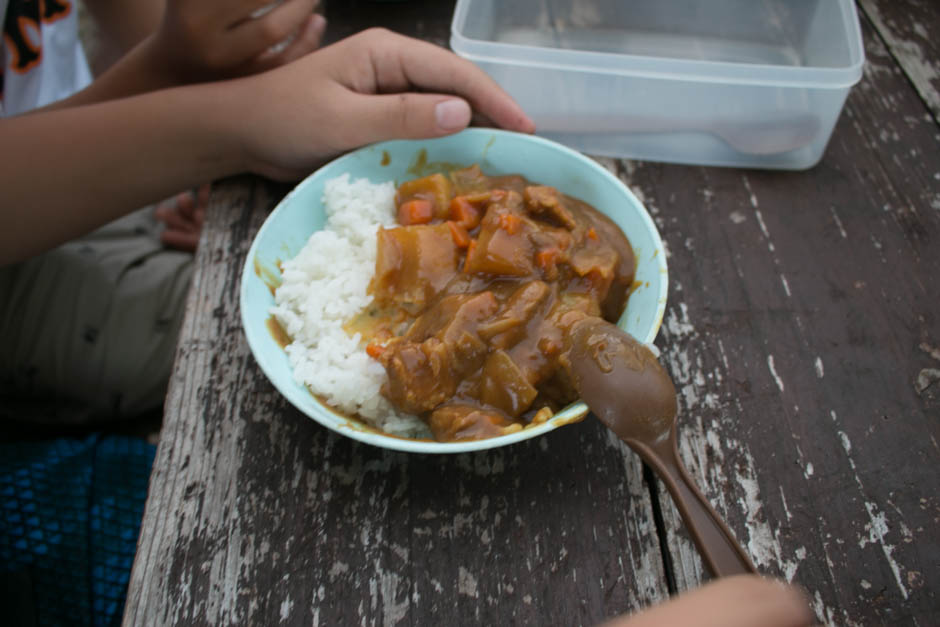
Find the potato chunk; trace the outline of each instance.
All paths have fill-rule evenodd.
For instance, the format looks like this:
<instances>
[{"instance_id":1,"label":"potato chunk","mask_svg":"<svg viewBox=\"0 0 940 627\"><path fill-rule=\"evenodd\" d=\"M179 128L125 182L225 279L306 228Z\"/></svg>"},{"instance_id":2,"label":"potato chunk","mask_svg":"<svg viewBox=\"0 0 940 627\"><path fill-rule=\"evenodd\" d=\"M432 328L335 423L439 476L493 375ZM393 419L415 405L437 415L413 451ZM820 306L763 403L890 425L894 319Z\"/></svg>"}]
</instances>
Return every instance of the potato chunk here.
<instances>
[{"instance_id":1,"label":"potato chunk","mask_svg":"<svg viewBox=\"0 0 940 627\"><path fill-rule=\"evenodd\" d=\"M397 202L398 206L415 199L421 199L430 201L433 207L433 214L435 218L442 219L446 218L449 211L450 200L453 196L453 186L450 180L442 174L438 173L405 182L399 186Z\"/></svg>"},{"instance_id":2,"label":"potato chunk","mask_svg":"<svg viewBox=\"0 0 940 627\"><path fill-rule=\"evenodd\" d=\"M481 387L481 400L487 405L497 408L513 418L517 417L527 410L535 399L538 392L529 382L522 371L505 351L497 350L490 353L483 368Z\"/></svg>"},{"instance_id":3,"label":"potato chunk","mask_svg":"<svg viewBox=\"0 0 940 627\"><path fill-rule=\"evenodd\" d=\"M431 300L444 289L457 270L458 251L448 225L442 223L434 225L419 225L379 230L377 236L377 253L375 274L370 284L369 291L379 303L390 303L423 305Z\"/></svg>"},{"instance_id":4,"label":"potato chunk","mask_svg":"<svg viewBox=\"0 0 940 627\"><path fill-rule=\"evenodd\" d=\"M491 202L483 219L475 246L471 246L464 265L464 272L475 274L484 273L488 274L521 277L535 274L534 249L529 236L535 228L530 218L524 215L520 209L510 204Z\"/></svg>"}]
</instances>

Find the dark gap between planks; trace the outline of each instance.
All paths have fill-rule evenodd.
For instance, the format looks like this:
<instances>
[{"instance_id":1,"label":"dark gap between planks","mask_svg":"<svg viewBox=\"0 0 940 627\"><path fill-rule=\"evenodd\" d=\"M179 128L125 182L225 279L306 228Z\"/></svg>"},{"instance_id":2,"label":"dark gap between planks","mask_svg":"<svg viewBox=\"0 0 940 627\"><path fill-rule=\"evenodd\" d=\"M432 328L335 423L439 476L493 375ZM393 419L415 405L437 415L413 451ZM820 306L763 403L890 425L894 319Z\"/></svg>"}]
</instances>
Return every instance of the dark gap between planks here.
<instances>
[{"instance_id":1,"label":"dark gap between planks","mask_svg":"<svg viewBox=\"0 0 940 627\"><path fill-rule=\"evenodd\" d=\"M648 490L655 527L661 555L666 582L670 596L674 596L678 592L673 562L669 550L667 533L661 505L659 498L659 492L656 477L652 470L647 464L643 462L643 478Z\"/></svg>"}]
</instances>

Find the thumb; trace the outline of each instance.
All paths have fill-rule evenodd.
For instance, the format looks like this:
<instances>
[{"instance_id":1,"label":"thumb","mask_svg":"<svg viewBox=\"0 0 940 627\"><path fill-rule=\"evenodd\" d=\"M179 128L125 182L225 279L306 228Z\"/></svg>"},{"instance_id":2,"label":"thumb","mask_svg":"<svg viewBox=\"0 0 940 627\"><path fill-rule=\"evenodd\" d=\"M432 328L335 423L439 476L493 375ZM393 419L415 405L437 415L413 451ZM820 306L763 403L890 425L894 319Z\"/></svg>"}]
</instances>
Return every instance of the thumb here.
<instances>
[{"instance_id":1,"label":"thumb","mask_svg":"<svg viewBox=\"0 0 940 627\"><path fill-rule=\"evenodd\" d=\"M429 94L403 93L401 94L364 96L360 99L358 115L353 118L359 121L359 132L363 135L359 138L364 144L391 139L419 139L432 138L452 134L467 127L471 119L471 108L465 100L452 96Z\"/></svg>"}]
</instances>

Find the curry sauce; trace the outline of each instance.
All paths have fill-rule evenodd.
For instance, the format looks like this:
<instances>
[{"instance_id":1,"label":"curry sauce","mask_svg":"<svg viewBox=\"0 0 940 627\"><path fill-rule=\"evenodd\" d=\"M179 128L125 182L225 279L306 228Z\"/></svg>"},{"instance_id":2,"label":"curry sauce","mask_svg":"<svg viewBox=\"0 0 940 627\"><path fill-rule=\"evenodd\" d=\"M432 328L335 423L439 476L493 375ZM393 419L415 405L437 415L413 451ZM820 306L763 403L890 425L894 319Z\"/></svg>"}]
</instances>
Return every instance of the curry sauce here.
<instances>
[{"instance_id":1,"label":"curry sauce","mask_svg":"<svg viewBox=\"0 0 940 627\"><path fill-rule=\"evenodd\" d=\"M375 273L368 290L374 302L346 326L348 331L361 333L367 344L367 353L383 365L389 377L381 392L399 410L422 417L438 441L481 439L512 432L563 407L578 398L563 362L568 328L587 315L614 321L622 314L635 272L635 257L627 238L611 220L586 203L515 175L490 177L474 166L444 174L435 174L400 184L396 199L399 227L379 230Z\"/></svg>"}]
</instances>

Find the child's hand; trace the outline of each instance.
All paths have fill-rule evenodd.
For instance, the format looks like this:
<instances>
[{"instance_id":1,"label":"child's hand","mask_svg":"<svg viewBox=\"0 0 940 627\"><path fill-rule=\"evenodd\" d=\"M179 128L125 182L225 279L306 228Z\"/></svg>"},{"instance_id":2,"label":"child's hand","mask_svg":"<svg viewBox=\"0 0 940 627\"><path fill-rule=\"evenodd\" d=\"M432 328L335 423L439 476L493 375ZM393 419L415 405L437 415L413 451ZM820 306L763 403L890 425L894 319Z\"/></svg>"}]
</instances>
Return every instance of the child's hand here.
<instances>
[{"instance_id":1,"label":"child's hand","mask_svg":"<svg viewBox=\"0 0 940 627\"><path fill-rule=\"evenodd\" d=\"M199 187L195 193L191 191L184 192L158 205L155 210L155 218L165 224L165 228L161 235L161 241L168 247L189 252L196 250L205 218L205 213L208 203L210 185L206 184Z\"/></svg>"},{"instance_id":2,"label":"child's hand","mask_svg":"<svg viewBox=\"0 0 940 627\"><path fill-rule=\"evenodd\" d=\"M153 39L157 59L166 59L181 82L186 82L246 75L269 69L301 57L319 46L326 24L323 16L313 13L320 0L172 0L168 0L163 21Z\"/></svg>"},{"instance_id":3,"label":"child's hand","mask_svg":"<svg viewBox=\"0 0 940 627\"><path fill-rule=\"evenodd\" d=\"M452 134L468 126L473 111L501 128L532 133L535 126L522 110L494 81L475 65L438 46L374 28L357 34L283 67L223 86L233 116L228 123L243 140L249 169L272 178L295 180L327 159L345 151L378 141L396 138L430 138Z\"/></svg>"},{"instance_id":4,"label":"child's hand","mask_svg":"<svg viewBox=\"0 0 940 627\"><path fill-rule=\"evenodd\" d=\"M802 592L792 586L755 576L746 575L720 579L682 595L677 598L632 616L620 617L604 623L603 627L806 627L815 623L815 618Z\"/></svg>"}]
</instances>

